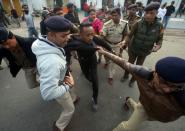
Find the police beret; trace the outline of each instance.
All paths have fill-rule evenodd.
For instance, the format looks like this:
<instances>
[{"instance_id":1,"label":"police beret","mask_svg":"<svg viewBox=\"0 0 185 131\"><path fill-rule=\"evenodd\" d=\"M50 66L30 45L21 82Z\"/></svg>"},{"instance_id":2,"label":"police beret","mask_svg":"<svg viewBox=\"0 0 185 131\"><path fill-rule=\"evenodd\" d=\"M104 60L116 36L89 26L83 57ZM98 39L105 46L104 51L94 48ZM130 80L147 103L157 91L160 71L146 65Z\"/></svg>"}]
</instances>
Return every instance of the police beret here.
<instances>
[{"instance_id":1,"label":"police beret","mask_svg":"<svg viewBox=\"0 0 185 131\"><path fill-rule=\"evenodd\" d=\"M111 11L111 14L115 13L119 13L117 14L121 15L121 9L117 7L115 9L114 7Z\"/></svg>"},{"instance_id":2,"label":"police beret","mask_svg":"<svg viewBox=\"0 0 185 131\"><path fill-rule=\"evenodd\" d=\"M137 8L137 5L136 4L133 4L129 5L127 9Z\"/></svg>"},{"instance_id":3,"label":"police beret","mask_svg":"<svg viewBox=\"0 0 185 131\"><path fill-rule=\"evenodd\" d=\"M152 2L146 6L144 10L145 11L158 10L160 6L160 3L158 2Z\"/></svg>"},{"instance_id":4,"label":"police beret","mask_svg":"<svg viewBox=\"0 0 185 131\"><path fill-rule=\"evenodd\" d=\"M65 6L67 6L67 8L71 8L75 6L74 5L73 3L69 3Z\"/></svg>"},{"instance_id":5,"label":"police beret","mask_svg":"<svg viewBox=\"0 0 185 131\"><path fill-rule=\"evenodd\" d=\"M70 30L72 26L72 23L68 20L66 19L62 16L52 16L48 18L47 18L44 22L46 26L46 27L48 30L49 31L60 32L64 32Z\"/></svg>"},{"instance_id":6,"label":"police beret","mask_svg":"<svg viewBox=\"0 0 185 131\"><path fill-rule=\"evenodd\" d=\"M155 67L157 74L165 80L169 82L176 83L185 83L185 60L181 58L175 57L167 57L162 59L157 62Z\"/></svg>"},{"instance_id":7,"label":"police beret","mask_svg":"<svg viewBox=\"0 0 185 131\"><path fill-rule=\"evenodd\" d=\"M0 43L1 43L7 40L8 38L9 33L8 32L5 27L0 27Z\"/></svg>"}]
</instances>

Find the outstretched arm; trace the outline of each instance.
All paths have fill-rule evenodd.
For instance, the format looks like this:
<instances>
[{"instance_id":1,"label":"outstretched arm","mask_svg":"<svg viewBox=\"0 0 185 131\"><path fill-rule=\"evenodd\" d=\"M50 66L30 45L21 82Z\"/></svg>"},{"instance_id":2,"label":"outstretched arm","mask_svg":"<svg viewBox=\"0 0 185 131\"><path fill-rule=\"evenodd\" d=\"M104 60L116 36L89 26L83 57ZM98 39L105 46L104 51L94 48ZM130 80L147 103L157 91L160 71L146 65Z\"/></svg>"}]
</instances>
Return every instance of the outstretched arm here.
<instances>
[{"instance_id":1,"label":"outstretched arm","mask_svg":"<svg viewBox=\"0 0 185 131\"><path fill-rule=\"evenodd\" d=\"M100 36L94 36L94 38L93 39L98 46L101 46L107 50L111 52L112 50L111 46Z\"/></svg>"},{"instance_id":2,"label":"outstretched arm","mask_svg":"<svg viewBox=\"0 0 185 131\"><path fill-rule=\"evenodd\" d=\"M126 62L128 61L118 56L108 52L104 50L102 49L104 48L98 47L99 50L97 51L102 54L111 60L122 68L128 71L129 71L130 67L131 64L128 62Z\"/></svg>"},{"instance_id":3,"label":"outstretched arm","mask_svg":"<svg viewBox=\"0 0 185 131\"><path fill-rule=\"evenodd\" d=\"M97 48L99 48L98 52L102 54L111 60L119 66L133 75L136 75L142 78L149 80L151 80L153 75L153 71L148 69L148 68L141 66L132 64L128 62L126 62L128 61L118 56L103 50L103 48L99 47Z\"/></svg>"},{"instance_id":4,"label":"outstretched arm","mask_svg":"<svg viewBox=\"0 0 185 131\"><path fill-rule=\"evenodd\" d=\"M77 43L72 41L73 42L69 42L64 48L66 52L77 51L82 51L91 52L95 52L97 49L93 47L85 45L86 44L81 43Z\"/></svg>"}]
</instances>

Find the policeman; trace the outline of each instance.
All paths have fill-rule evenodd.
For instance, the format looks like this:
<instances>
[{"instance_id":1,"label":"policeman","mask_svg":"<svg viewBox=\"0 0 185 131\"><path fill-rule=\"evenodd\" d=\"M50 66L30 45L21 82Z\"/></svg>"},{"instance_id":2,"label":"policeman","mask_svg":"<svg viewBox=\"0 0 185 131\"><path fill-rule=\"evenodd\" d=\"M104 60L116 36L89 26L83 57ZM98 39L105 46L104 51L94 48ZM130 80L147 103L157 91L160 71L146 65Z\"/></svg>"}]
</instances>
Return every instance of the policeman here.
<instances>
[{"instance_id":1,"label":"policeman","mask_svg":"<svg viewBox=\"0 0 185 131\"><path fill-rule=\"evenodd\" d=\"M36 58L34 54L32 53L31 48L32 43L35 41L35 38L24 38L20 36L18 36L9 31L4 27L0 27L0 47L1 45L0 52L0 58L6 57L8 59L9 63L10 71L13 77L16 77L21 68L22 69L24 70L26 80L29 88L32 89L38 86L38 83L36 79L36 67L35 69L36 62Z\"/></svg>"},{"instance_id":2,"label":"policeman","mask_svg":"<svg viewBox=\"0 0 185 131\"><path fill-rule=\"evenodd\" d=\"M32 50L35 55L36 55L37 59L37 67L40 77L39 76L40 82L40 89L42 97L45 100L53 100L55 99L63 108L63 110L59 118L54 125L54 131L61 131L65 130L66 127L70 121L73 115L75 109L74 106L72 98L69 92L70 88L74 85L74 81L71 75L67 76L68 77L65 76L67 68L66 63L66 59L65 52L63 48L66 45L69 38L70 31L71 27L72 26L70 21L61 16L51 16L45 20L45 24L47 29L47 37L45 38L40 38L35 41L32 46Z\"/></svg>"},{"instance_id":3,"label":"policeman","mask_svg":"<svg viewBox=\"0 0 185 131\"><path fill-rule=\"evenodd\" d=\"M135 13L138 11L137 6L136 4L132 4L128 7L127 11L128 9L128 15L124 16L123 19L128 21L129 30L131 30L131 28L134 24L136 21L140 20L140 16L139 16Z\"/></svg>"},{"instance_id":4,"label":"policeman","mask_svg":"<svg viewBox=\"0 0 185 131\"><path fill-rule=\"evenodd\" d=\"M136 14L137 10L138 11L137 7L139 7L135 4L131 4L127 9L128 11L128 15L124 16L123 19L128 21L129 31L130 31L134 24L135 23L141 19L139 15ZM122 55L123 51L123 49L120 49L120 57ZM121 82L125 82L123 81L125 80L123 76L121 79Z\"/></svg>"},{"instance_id":5,"label":"policeman","mask_svg":"<svg viewBox=\"0 0 185 131\"><path fill-rule=\"evenodd\" d=\"M161 5L157 2L153 2L146 6L145 11L144 18L143 18L134 24L133 27L125 39L122 44L123 44L122 49L125 49L128 45L128 51L129 59L128 61L133 64L136 62L137 65L143 65L144 62L146 57L152 52L157 52L161 47L163 39L163 25L158 21L156 16L157 16L158 9L160 6ZM127 79L129 73L126 71L123 77L123 81ZM129 84L130 88L133 84L134 82L134 80L132 77ZM132 41L129 40L133 39L132 40Z\"/></svg>"},{"instance_id":6,"label":"policeman","mask_svg":"<svg viewBox=\"0 0 185 131\"><path fill-rule=\"evenodd\" d=\"M108 52L103 50L104 49L99 48L99 52L113 61L117 64L122 68L130 72L136 78L138 87L140 92L139 103L135 102L132 98L126 96L126 102L127 108L130 107L134 110L132 114L129 119L129 120L121 122L113 131L134 131L145 121L149 120L153 120L167 123L168 122L174 121L181 117L185 115L185 60L181 58L175 57L169 57L163 58L158 61L155 66L155 70L150 70L145 67L132 64L121 58Z\"/></svg>"},{"instance_id":7,"label":"policeman","mask_svg":"<svg viewBox=\"0 0 185 131\"><path fill-rule=\"evenodd\" d=\"M118 54L119 54L120 47L119 43L123 40L124 36L126 36L128 29L128 25L127 21L123 20L121 20L121 15L120 8L116 8L111 11L112 19L106 22L103 27L103 36L105 40L106 41L107 41L114 51ZM111 86L113 82L113 76L115 72L115 68L113 63L111 61L107 60L105 66L109 65L108 66L109 75L108 78L108 82Z\"/></svg>"},{"instance_id":8,"label":"policeman","mask_svg":"<svg viewBox=\"0 0 185 131\"><path fill-rule=\"evenodd\" d=\"M124 16L123 19L128 21L129 30L129 32L134 24L135 23L139 20L141 19L139 15L136 14L137 10L138 12L138 6L136 4L132 4L128 7L127 11L128 9L128 15ZM123 50L124 49L120 48L120 54L118 55L122 56ZM121 79L121 83L122 82L125 80L123 76Z\"/></svg>"}]
</instances>

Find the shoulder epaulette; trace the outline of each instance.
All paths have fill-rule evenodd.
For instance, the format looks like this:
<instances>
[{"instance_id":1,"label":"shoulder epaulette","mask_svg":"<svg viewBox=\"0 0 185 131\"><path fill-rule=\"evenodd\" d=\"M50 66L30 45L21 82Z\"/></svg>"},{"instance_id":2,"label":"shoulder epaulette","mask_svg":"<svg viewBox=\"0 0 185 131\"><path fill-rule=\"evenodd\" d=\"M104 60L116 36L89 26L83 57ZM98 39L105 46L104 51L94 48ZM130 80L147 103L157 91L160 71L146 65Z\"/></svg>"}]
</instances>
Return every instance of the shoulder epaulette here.
<instances>
[{"instance_id":1,"label":"shoulder epaulette","mask_svg":"<svg viewBox=\"0 0 185 131\"><path fill-rule=\"evenodd\" d=\"M113 21L111 20L108 21L103 24L106 25L107 25L111 23Z\"/></svg>"},{"instance_id":2,"label":"shoulder epaulette","mask_svg":"<svg viewBox=\"0 0 185 131\"><path fill-rule=\"evenodd\" d=\"M121 19L121 22L128 23L128 21Z\"/></svg>"}]
</instances>

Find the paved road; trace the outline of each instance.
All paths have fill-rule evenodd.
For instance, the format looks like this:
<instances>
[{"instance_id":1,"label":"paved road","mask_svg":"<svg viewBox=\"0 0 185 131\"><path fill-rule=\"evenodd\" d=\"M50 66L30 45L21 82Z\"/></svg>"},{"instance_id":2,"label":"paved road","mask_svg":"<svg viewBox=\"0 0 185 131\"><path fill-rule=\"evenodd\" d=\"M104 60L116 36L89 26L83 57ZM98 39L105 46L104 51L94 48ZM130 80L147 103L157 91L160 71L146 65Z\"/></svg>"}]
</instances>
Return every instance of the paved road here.
<instances>
[{"instance_id":1,"label":"paved road","mask_svg":"<svg viewBox=\"0 0 185 131\"><path fill-rule=\"evenodd\" d=\"M76 110L73 118L69 126L69 131L110 131L119 123L123 120L127 120L129 117L132 111L126 112L122 109L122 102L124 97L129 96L133 97L137 101L139 94L136 83L133 88L128 88L128 80L124 83L120 83L120 78L124 72L121 68L117 67L114 84L113 86L108 86L106 77L107 73L107 70L103 69L103 64L99 64L98 71L100 84L99 99L99 109L97 113L92 112L90 106L90 101L92 93L91 84L85 79L80 70L78 62L74 60L72 70L73 68L73 73L76 83L75 89L77 93L81 98L80 103L76 106ZM57 118L62 110L62 108L54 101L47 102L43 101L40 95L39 89L29 90L26 84L23 72L21 71L17 77L18 78L12 78L9 73L9 71L4 62L3 64L5 69L0 71L0 131L51 131L52 124ZM161 58L167 56L177 56L185 59L185 42L184 44L185 38L183 37L169 36L165 36L163 45L162 49L158 53L154 53L147 57L145 64L148 68L153 68L156 61ZM143 123L138 131L181 131L185 130L184 122L185 118L183 116L182 118L172 123L164 124L157 122L147 122ZM24 27L23 29L19 29L13 30L13 32L20 35L24 35L27 33ZM122 56L127 59L128 57L125 51Z\"/></svg>"},{"instance_id":2,"label":"paved road","mask_svg":"<svg viewBox=\"0 0 185 131\"><path fill-rule=\"evenodd\" d=\"M167 28L174 29L185 29L185 18L171 18L168 25L167 24Z\"/></svg>"}]
</instances>

